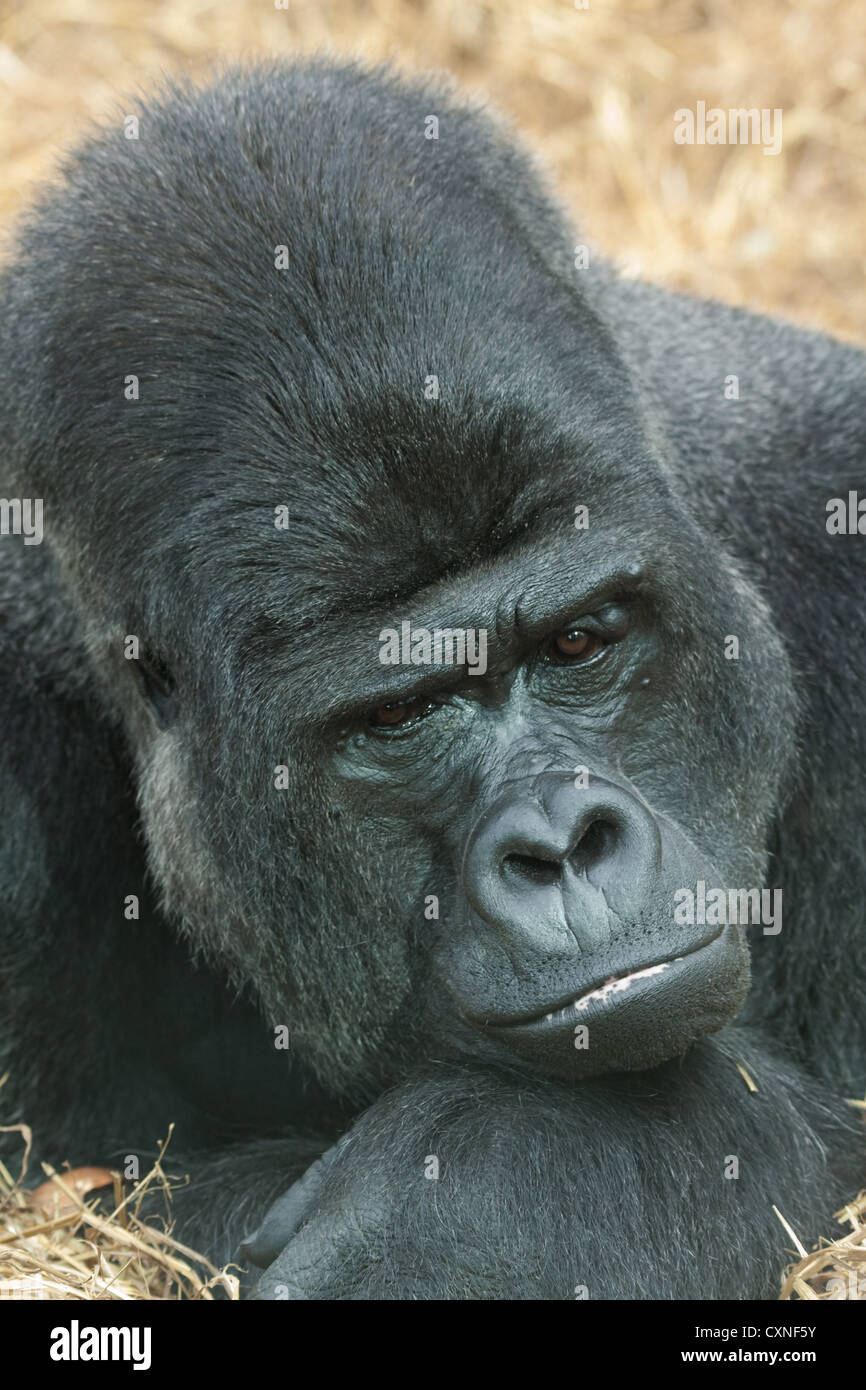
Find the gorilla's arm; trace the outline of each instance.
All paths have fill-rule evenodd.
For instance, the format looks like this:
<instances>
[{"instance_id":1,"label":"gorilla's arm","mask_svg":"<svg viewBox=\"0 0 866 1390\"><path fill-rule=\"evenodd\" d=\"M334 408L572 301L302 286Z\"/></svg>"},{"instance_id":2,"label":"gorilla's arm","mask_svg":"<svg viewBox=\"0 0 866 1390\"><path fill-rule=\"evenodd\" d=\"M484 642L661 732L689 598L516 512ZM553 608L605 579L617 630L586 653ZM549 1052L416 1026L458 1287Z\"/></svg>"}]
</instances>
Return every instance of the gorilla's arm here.
<instances>
[{"instance_id":1,"label":"gorilla's arm","mask_svg":"<svg viewBox=\"0 0 866 1390\"><path fill-rule=\"evenodd\" d=\"M851 1112L744 1030L733 1030L651 1075L622 1077L573 1089L470 1068L420 1078L383 1097L367 1112L297 1201L278 1203L247 1252L267 1267L256 1288L257 1298L418 1298L545 1299L598 1298L718 1298L737 1288L743 1298L774 1298L790 1243L772 1209L774 1203L805 1242L818 1238L815 1214L845 1200L862 1174L862 1133ZM734 1062L744 1065L759 1088L752 1094Z\"/></svg>"}]
</instances>

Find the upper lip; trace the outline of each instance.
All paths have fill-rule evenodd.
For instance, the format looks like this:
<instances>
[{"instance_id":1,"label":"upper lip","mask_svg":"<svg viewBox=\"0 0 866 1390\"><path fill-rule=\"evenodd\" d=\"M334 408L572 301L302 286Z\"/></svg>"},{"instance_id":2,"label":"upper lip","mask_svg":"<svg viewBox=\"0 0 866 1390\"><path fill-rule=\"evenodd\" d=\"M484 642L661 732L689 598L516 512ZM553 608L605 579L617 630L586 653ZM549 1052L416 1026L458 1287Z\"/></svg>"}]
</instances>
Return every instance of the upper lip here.
<instances>
[{"instance_id":1,"label":"upper lip","mask_svg":"<svg viewBox=\"0 0 866 1390\"><path fill-rule=\"evenodd\" d=\"M512 1027L541 1021L571 1006L584 997L601 988L604 984L625 978L656 966L673 963L693 954L707 947L721 935L725 927L721 927L713 936L692 944L677 955L668 955L661 958L648 959L641 963L636 963L615 973L610 973L582 985L575 991L529 1014L485 1018L485 1026L492 1028Z\"/></svg>"}]
</instances>

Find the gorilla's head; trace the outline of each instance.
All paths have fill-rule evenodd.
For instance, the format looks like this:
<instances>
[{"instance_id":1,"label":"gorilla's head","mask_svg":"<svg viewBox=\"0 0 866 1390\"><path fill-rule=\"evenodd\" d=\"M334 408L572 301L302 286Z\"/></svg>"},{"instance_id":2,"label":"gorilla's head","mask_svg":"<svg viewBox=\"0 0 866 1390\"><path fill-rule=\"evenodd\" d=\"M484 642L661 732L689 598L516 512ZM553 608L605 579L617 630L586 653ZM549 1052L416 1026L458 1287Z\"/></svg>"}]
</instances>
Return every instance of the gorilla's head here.
<instances>
[{"instance_id":1,"label":"gorilla's head","mask_svg":"<svg viewBox=\"0 0 866 1390\"><path fill-rule=\"evenodd\" d=\"M6 351L21 423L39 413L40 450L12 452L22 492L44 497L47 538L73 603L87 685L123 731L152 871L169 912L201 951L224 963L334 1089L374 1089L409 1066L461 1052L573 1076L658 1065L735 1015L748 987L748 949L734 923L682 925L674 916L676 890L760 885L770 825L790 759L794 706L785 657L759 596L689 508L688 463L658 431L569 258L572 239L529 164L485 118L458 105L448 92L344 70L339 104L328 68L232 75L206 93L173 92L143 115L138 142L108 132L69 161L62 189L46 197L21 237L32 264L14 287ZM423 630L467 629L487 642L483 673L424 643ZM383 630L397 633L396 661L383 662ZM27 333L30 316L53 323L51 338ZM425 116L438 114L440 140L425 140Z\"/></svg>"}]
</instances>

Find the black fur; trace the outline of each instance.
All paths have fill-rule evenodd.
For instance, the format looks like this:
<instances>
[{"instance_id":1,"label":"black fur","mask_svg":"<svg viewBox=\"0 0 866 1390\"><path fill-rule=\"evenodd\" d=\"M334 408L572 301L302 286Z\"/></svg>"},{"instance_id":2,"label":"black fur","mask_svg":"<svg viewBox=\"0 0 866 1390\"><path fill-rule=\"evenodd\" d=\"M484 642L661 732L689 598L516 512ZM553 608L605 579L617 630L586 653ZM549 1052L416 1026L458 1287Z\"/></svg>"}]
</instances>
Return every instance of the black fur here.
<instances>
[{"instance_id":1,"label":"black fur","mask_svg":"<svg viewBox=\"0 0 866 1390\"><path fill-rule=\"evenodd\" d=\"M863 537L826 534L825 502L866 484L864 355L821 336L616 278L604 264L573 268L574 235L534 167L491 120L440 86L323 62L229 72L204 91L174 88L140 111L140 139L107 129L73 154L22 225L2 290L0 497L44 498L45 543L0 536L1 1071L4 1119L30 1122L44 1157L88 1164L147 1154L175 1120L173 1166L193 1175L177 1206L181 1236L227 1259L317 1155L330 1151L291 1219L277 1213L259 1297L538 1298L773 1296L788 1243L772 1204L810 1241L864 1178L863 1130L844 1099L866 1089ZM751 927L752 987L744 1008L745 954L678 996L655 989L639 1022L591 1023L589 1058L511 1050L487 1026L679 950L669 890L715 872L723 885L782 887L785 925L777 937ZM528 838L527 914L483 914L468 854L487 818L522 816L589 765L596 825L613 823L622 843L589 859L569 943L540 904L549 851ZM370 731L364 713L401 695L382 686L379 629L432 619L490 631L489 675L436 688L442 704L394 739ZM606 596L628 619L585 672L548 664L549 641L585 613L568 595L614 561L621 572ZM665 846L654 885L622 845L637 825ZM274 1050L272 1027L285 1024L291 1051ZM574 506L586 503L591 527L574 531ZM740 661L723 659L729 633L741 639ZM124 658L127 634L141 639L139 661ZM439 117L439 140L424 139L427 115Z\"/></svg>"}]
</instances>

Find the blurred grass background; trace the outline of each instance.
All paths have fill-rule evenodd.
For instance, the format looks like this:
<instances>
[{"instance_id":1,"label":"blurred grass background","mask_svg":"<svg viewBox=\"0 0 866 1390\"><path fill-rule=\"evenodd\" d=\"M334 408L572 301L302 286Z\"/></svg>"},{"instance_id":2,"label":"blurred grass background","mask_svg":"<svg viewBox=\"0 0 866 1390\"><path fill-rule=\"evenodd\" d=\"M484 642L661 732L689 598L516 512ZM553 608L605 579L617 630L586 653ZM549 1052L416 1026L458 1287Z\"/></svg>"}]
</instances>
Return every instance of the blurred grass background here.
<instances>
[{"instance_id":1,"label":"blurred grass background","mask_svg":"<svg viewBox=\"0 0 866 1390\"><path fill-rule=\"evenodd\" d=\"M261 0L0 0L0 227L7 225L35 180L48 174L57 148L70 143L88 120L113 114L116 99L177 70L204 74L213 62L233 57L294 54L328 48L376 59L391 57L402 69L447 68L510 117L551 167L564 199L579 216L584 237L629 271L674 287L760 308L866 343L864 201L866 175L866 0L761 0L748 6L722 0L589 0L589 10L575 9L574 0L288 0L287 10ZM673 112L701 101L709 106L783 108L783 149L779 157L765 156L760 146L677 146L673 140Z\"/></svg>"}]
</instances>

